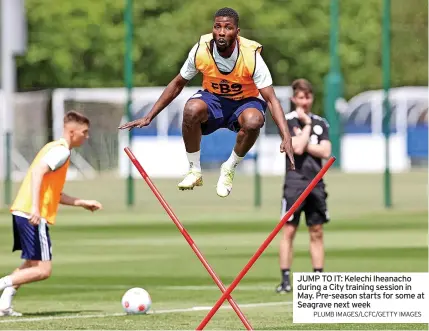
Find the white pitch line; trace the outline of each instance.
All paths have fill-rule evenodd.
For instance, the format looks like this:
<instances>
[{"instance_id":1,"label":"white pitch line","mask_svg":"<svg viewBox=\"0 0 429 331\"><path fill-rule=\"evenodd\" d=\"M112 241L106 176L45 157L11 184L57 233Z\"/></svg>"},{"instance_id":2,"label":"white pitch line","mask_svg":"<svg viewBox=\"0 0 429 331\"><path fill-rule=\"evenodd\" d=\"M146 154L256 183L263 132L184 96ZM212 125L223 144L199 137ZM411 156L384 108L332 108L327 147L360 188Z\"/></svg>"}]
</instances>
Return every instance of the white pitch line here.
<instances>
[{"instance_id":1,"label":"white pitch line","mask_svg":"<svg viewBox=\"0 0 429 331\"><path fill-rule=\"evenodd\" d=\"M98 285L70 284L66 285L62 284L42 284L37 286L37 288L44 288L71 289L98 290L125 290L134 287L133 285L117 285L119 284L111 285ZM219 291L219 288L215 285L176 285L178 286L170 285L163 286L150 286L149 289L163 290L186 291L198 291L202 290L213 291ZM275 291L271 285L238 285L235 290L250 291ZM229 283L224 286L228 287Z\"/></svg>"},{"instance_id":2,"label":"white pitch line","mask_svg":"<svg viewBox=\"0 0 429 331\"><path fill-rule=\"evenodd\" d=\"M81 315L50 316L45 317L23 318L16 317L16 318L4 320L0 320L0 323L11 323L32 322L52 320L75 319L102 318L108 317L123 316L128 316L124 313L113 313L111 314L103 314ZM179 313L197 311L209 311L213 307L203 306L197 306L195 307L189 308L158 310L149 311L147 314L158 314ZM276 302L256 303L242 304L238 307L245 308L249 308L266 307L275 306L290 305L293 303L290 301L285 301L281 302ZM232 309L232 306L225 305L220 307L220 309Z\"/></svg>"},{"instance_id":3,"label":"white pitch line","mask_svg":"<svg viewBox=\"0 0 429 331\"><path fill-rule=\"evenodd\" d=\"M210 285L204 286L206 285L192 286L193 285L188 286L184 285L185 286L169 286L159 287L162 289L172 290L176 290L181 291L181 290L188 291L195 291L206 290L219 291L219 288L215 285ZM238 285L234 291L236 290L241 291L239 290L246 291L271 291L274 293L275 288L272 287L274 286L266 285ZM229 286L229 284L225 284L225 288Z\"/></svg>"}]
</instances>

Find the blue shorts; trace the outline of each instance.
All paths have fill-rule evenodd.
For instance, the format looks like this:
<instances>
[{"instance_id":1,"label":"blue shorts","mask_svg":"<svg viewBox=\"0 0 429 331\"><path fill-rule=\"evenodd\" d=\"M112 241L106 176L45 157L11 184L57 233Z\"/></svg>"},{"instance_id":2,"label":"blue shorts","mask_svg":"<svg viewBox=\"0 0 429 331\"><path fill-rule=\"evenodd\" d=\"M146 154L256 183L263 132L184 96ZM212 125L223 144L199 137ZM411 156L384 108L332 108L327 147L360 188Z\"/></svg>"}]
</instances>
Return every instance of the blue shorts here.
<instances>
[{"instance_id":1,"label":"blue shorts","mask_svg":"<svg viewBox=\"0 0 429 331\"><path fill-rule=\"evenodd\" d=\"M259 110L265 118L265 114L267 103L259 98L251 97L240 100L233 100L216 95L204 90L200 90L189 99L199 99L205 102L208 107L208 121L202 124L202 134L207 135L212 133L221 128L226 128L234 132L238 132L240 128L238 121L239 115L246 109L251 108L255 108Z\"/></svg>"},{"instance_id":2,"label":"blue shorts","mask_svg":"<svg viewBox=\"0 0 429 331\"><path fill-rule=\"evenodd\" d=\"M49 229L45 221L41 221L38 226L34 226L29 223L29 219L19 216L13 215L13 231L14 239L13 252L17 250L22 250L21 258L26 260L45 261L50 261L52 258L52 251L51 242L49 234Z\"/></svg>"}]
</instances>

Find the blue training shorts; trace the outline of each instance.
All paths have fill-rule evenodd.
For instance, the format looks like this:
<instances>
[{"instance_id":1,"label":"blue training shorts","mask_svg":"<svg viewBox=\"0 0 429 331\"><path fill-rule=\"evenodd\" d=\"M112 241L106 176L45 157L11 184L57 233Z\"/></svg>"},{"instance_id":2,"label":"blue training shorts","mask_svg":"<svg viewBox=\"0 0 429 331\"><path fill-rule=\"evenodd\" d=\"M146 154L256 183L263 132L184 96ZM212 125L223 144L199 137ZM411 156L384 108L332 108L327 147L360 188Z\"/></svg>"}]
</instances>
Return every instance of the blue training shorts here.
<instances>
[{"instance_id":1,"label":"blue training shorts","mask_svg":"<svg viewBox=\"0 0 429 331\"><path fill-rule=\"evenodd\" d=\"M21 258L26 260L49 261L52 259L52 249L48 226L45 221L41 221L38 226L31 225L28 218L13 215L13 233L14 237L13 252L17 250L22 250Z\"/></svg>"},{"instance_id":2,"label":"blue training shorts","mask_svg":"<svg viewBox=\"0 0 429 331\"><path fill-rule=\"evenodd\" d=\"M216 95L204 90L200 90L188 100L199 99L205 102L208 107L208 121L201 125L203 135L207 135L212 133L221 128L227 128L234 132L238 132L240 129L238 118L245 109L252 108L256 108L263 114L264 118L267 105L265 101L255 97L251 97L240 100L233 100Z\"/></svg>"}]
</instances>

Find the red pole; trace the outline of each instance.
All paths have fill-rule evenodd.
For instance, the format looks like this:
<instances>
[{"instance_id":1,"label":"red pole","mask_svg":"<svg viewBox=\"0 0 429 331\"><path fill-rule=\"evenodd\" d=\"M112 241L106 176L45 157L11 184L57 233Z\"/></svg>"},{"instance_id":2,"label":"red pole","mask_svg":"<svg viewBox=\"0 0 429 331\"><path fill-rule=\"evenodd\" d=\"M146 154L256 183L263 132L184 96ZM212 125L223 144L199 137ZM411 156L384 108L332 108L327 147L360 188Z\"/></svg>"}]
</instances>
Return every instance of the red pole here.
<instances>
[{"instance_id":1,"label":"red pole","mask_svg":"<svg viewBox=\"0 0 429 331\"><path fill-rule=\"evenodd\" d=\"M291 216L295 211L302 203L316 185L323 177L327 171L335 161L335 157L331 157L315 177L296 201L291 207L267 238L262 244L246 265L235 279L228 288L222 295L203 320L197 328L196 330L203 330L204 328L226 299L231 293L264 251Z\"/></svg>"},{"instance_id":2,"label":"red pole","mask_svg":"<svg viewBox=\"0 0 429 331\"><path fill-rule=\"evenodd\" d=\"M186 240L191 247L214 281L221 291L225 292L226 288L215 273L202 254L191 237L183 226L180 221L175 214L161 194L153 183L140 163L130 149L127 146L124 150L132 162L148 185L161 204ZM248 331L249 330L253 330L252 327L236 303L229 294L227 298L232 307Z\"/></svg>"}]
</instances>

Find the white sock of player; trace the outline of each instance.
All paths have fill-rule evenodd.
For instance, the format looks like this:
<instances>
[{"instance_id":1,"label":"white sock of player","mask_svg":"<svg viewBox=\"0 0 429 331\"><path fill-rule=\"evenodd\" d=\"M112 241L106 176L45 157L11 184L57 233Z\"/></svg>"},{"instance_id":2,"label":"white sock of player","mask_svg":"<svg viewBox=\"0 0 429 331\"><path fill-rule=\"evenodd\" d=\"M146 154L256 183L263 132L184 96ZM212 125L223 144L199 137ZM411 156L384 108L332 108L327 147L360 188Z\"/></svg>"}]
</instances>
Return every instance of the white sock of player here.
<instances>
[{"instance_id":1,"label":"white sock of player","mask_svg":"<svg viewBox=\"0 0 429 331\"><path fill-rule=\"evenodd\" d=\"M198 152L190 153L187 152L187 157L190 165L190 169L193 170L200 172L201 172L200 157L200 151L196 151Z\"/></svg>"},{"instance_id":2,"label":"white sock of player","mask_svg":"<svg viewBox=\"0 0 429 331\"><path fill-rule=\"evenodd\" d=\"M12 305L12 301L17 291L13 286L5 288L0 298L0 310L10 308Z\"/></svg>"},{"instance_id":3,"label":"white sock of player","mask_svg":"<svg viewBox=\"0 0 429 331\"><path fill-rule=\"evenodd\" d=\"M235 168L242 160L245 157L241 157L236 154L234 150L233 150L229 158L224 164L226 166L230 168L231 169Z\"/></svg>"},{"instance_id":4,"label":"white sock of player","mask_svg":"<svg viewBox=\"0 0 429 331\"><path fill-rule=\"evenodd\" d=\"M13 285L12 282L12 280L10 276L6 276L0 279L0 291L5 289L5 288L9 287Z\"/></svg>"}]
</instances>

